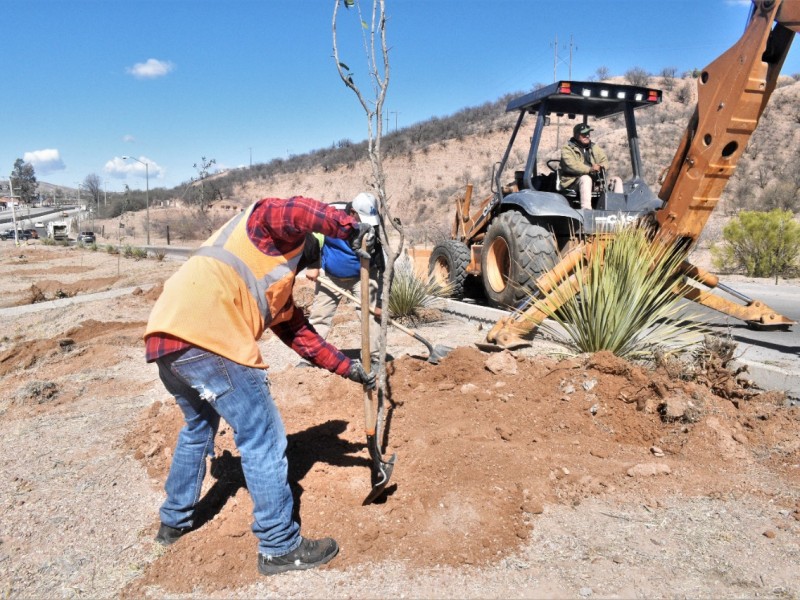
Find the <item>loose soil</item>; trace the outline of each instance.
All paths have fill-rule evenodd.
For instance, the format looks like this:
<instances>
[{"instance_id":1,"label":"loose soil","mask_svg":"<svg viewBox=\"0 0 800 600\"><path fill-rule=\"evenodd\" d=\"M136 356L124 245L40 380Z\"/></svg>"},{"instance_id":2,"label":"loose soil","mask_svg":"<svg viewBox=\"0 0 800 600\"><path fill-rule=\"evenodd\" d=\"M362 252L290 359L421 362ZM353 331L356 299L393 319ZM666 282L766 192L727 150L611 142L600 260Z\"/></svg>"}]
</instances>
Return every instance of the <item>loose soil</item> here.
<instances>
[{"instance_id":1,"label":"loose soil","mask_svg":"<svg viewBox=\"0 0 800 600\"><path fill-rule=\"evenodd\" d=\"M8 596L333 597L611 597L797 597L800 593L800 410L777 392L762 392L725 369L725 357L714 353L698 356L690 379L687 367L668 363L652 370L603 353L560 360L550 357L545 341L519 352L483 353L473 345L485 335L478 325L454 320L423 324L417 330L432 342L455 348L438 366L426 362L424 346L394 330L389 333L385 444L398 457L387 496L378 503L361 506L370 486L360 387L319 369L293 367L299 358L268 334L260 345L270 365L270 383L288 432L290 476L304 535L335 537L342 548L338 558L317 571L264 578L257 574L250 501L229 426L222 425L209 467L197 528L165 550L153 542L163 484L183 417L145 361L140 336L161 284L179 263L127 260L119 277L115 257L86 251L36 247L23 252L0 249L3 297L21 299L33 288L71 290L80 295L139 284L132 293L110 300L88 295L84 303L17 316L10 307L0 311L6 328L0 346L0 407L7 458L0 474L0 575ZM353 306L342 305L330 341L355 354L359 345ZM310 286L301 279L295 294L299 305L311 302Z\"/></svg>"}]
</instances>

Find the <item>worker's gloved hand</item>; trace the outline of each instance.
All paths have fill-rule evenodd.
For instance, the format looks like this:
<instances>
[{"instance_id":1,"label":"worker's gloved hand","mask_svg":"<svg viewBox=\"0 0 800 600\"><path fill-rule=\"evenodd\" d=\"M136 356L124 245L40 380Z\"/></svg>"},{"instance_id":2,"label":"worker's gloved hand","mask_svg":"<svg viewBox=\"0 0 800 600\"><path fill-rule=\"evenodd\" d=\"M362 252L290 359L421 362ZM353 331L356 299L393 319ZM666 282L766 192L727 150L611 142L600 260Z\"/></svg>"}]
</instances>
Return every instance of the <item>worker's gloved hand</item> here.
<instances>
[{"instance_id":1,"label":"worker's gloved hand","mask_svg":"<svg viewBox=\"0 0 800 600\"><path fill-rule=\"evenodd\" d=\"M375 248L375 232L371 225L364 223L358 223L349 240L349 244L352 250L361 258L369 260ZM363 240L366 240L366 252L362 247Z\"/></svg>"},{"instance_id":2,"label":"worker's gloved hand","mask_svg":"<svg viewBox=\"0 0 800 600\"><path fill-rule=\"evenodd\" d=\"M367 373L364 368L360 360L356 359L352 359L350 370L348 374L348 378L353 381L362 384L366 390L374 390L376 383L376 372Z\"/></svg>"}]
</instances>

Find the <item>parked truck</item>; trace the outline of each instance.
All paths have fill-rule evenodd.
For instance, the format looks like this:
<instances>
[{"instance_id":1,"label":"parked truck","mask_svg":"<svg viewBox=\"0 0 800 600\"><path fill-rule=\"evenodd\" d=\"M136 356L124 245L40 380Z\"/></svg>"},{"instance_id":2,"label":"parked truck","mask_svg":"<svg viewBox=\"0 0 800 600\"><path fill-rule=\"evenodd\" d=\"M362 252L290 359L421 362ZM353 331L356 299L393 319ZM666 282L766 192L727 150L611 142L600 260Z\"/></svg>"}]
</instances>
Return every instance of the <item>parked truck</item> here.
<instances>
[{"instance_id":1,"label":"parked truck","mask_svg":"<svg viewBox=\"0 0 800 600\"><path fill-rule=\"evenodd\" d=\"M67 240L69 227L67 221L61 220L47 222L47 237L53 240L58 241Z\"/></svg>"}]
</instances>

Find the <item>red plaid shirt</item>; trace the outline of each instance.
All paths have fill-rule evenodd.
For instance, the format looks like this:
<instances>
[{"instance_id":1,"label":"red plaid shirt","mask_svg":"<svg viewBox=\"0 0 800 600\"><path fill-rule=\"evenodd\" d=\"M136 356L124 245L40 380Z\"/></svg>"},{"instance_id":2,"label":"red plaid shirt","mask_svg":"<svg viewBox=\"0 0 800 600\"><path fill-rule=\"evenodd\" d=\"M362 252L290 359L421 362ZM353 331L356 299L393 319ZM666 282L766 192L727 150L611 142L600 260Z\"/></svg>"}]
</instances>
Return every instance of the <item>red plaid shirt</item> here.
<instances>
[{"instance_id":1,"label":"red plaid shirt","mask_svg":"<svg viewBox=\"0 0 800 600\"><path fill-rule=\"evenodd\" d=\"M248 220L247 225L248 236L261 252L274 256L283 254L298 247L308 232L319 232L329 236L344 239L350 235L357 221L344 212L309 199L297 196L286 200L267 198L258 202ZM270 328L284 343L305 358L330 371L343 375L350 371L350 360L336 348L322 339L311 327L300 309L295 308L291 318ZM190 347L189 343L163 332L146 337L146 361L151 362L168 354Z\"/></svg>"}]
</instances>

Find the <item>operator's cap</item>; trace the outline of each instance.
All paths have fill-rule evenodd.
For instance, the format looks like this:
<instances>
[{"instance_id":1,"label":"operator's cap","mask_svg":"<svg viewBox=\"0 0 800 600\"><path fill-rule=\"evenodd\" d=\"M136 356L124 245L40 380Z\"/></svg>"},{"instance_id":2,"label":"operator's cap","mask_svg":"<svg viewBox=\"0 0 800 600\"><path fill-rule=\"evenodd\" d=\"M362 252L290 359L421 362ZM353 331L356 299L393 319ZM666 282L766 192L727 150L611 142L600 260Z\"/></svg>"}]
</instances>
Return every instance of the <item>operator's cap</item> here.
<instances>
[{"instance_id":1,"label":"operator's cap","mask_svg":"<svg viewBox=\"0 0 800 600\"><path fill-rule=\"evenodd\" d=\"M379 224L377 201L373 194L362 192L357 195L351 202L352 209L356 211L359 215L361 222L374 226Z\"/></svg>"},{"instance_id":2,"label":"operator's cap","mask_svg":"<svg viewBox=\"0 0 800 600\"><path fill-rule=\"evenodd\" d=\"M576 137L582 134L586 134L595 130L588 125L583 123L579 123L574 126L573 131L573 135Z\"/></svg>"}]
</instances>

